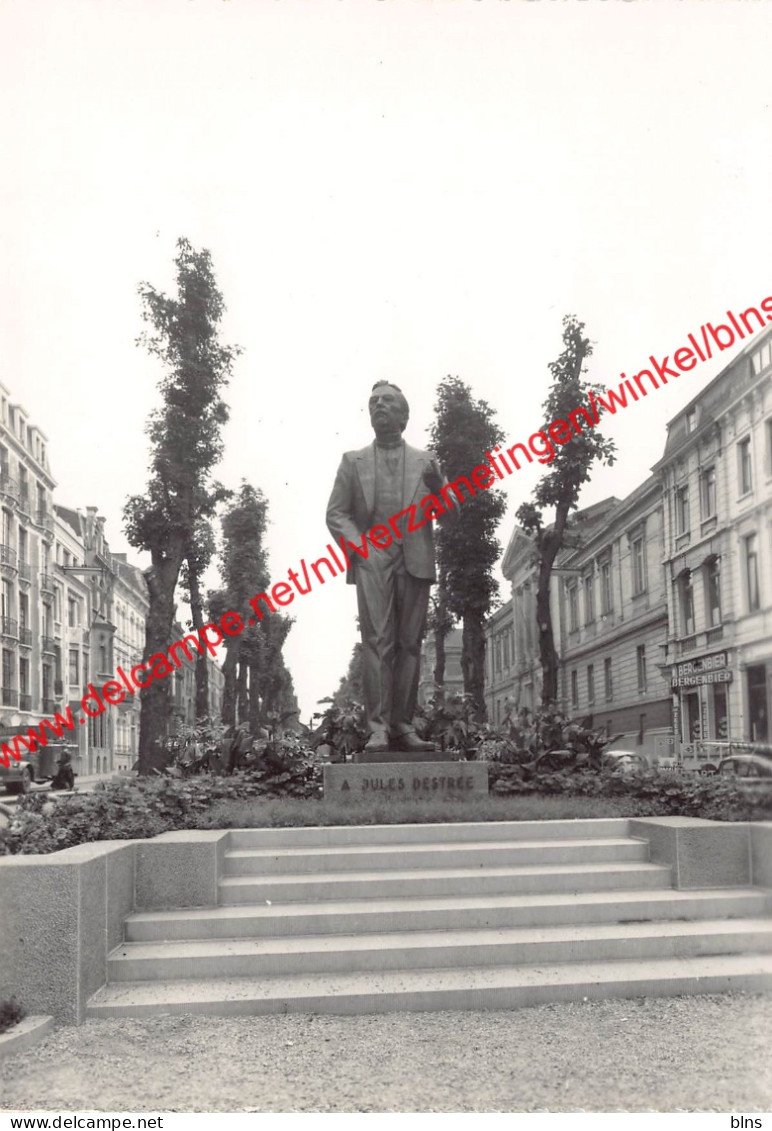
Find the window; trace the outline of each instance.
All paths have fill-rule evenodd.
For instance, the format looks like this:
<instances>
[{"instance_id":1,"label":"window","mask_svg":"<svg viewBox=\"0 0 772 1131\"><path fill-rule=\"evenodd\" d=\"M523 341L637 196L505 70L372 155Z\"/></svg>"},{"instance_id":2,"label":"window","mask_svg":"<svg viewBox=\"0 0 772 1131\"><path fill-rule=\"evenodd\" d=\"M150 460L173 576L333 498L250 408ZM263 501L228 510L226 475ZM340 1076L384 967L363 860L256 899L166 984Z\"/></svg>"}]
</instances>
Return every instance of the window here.
<instances>
[{"instance_id":1,"label":"window","mask_svg":"<svg viewBox=\"0 0 772 1131\"><path fill-rule=\"evenodd\" d=\"M606 559L601 563L599 568L600 578L601 602L601 610L602 614L606 614L612 611L611 565L610 559Z\"/></svg>"},{"instance_id":2,"label":"window","mask_svg":"<svg viewBox=\"0 0 772 1131\"><path fill-rule=\"evenodd\" d=\"M80 681L79 678L79 650L71 648L69 651L69 681L70 685L78 685Z\"/></svg>"},{"instance_id":3,"label":"window","mask_svg":"<svg viewBox=\"0 0 772 1131\"><path fill-rule=\"evenodd\" d=\"M720 558L714 557L705 564L705 584L707 617L710 628L720 625L722 620L720 586Z\"/></svg>"},{"instance_id":4,"label":"window","mask_svg":"<svg viewBox=\"0 0 772 1131\"><path fill-rule=\"evenodd\" d=\"M2 684L4 689L13 689L15 682L13 677L14 673L14 655L8 650L2 649Z\"/></svg>"},{"instance_id":5,"label":"window","mask_svg":"<svg viewBox=\"0 0 772 1131\"><path fill-rule=\"evenodd\" d=\"M750 437L745 438L737 444L738 462L738 478L741 496L749 493L752 489L752 476L751 443Z\"/></svg>"},{"instance_id":6,"label":"window","mask_svg":"<svg viewBox=\"0 0 772 1131\"><path fill-rule=\"evenodd\" d=\"M68 623L69 627L78 627L79 623L78 608L78 604L76 599L70 596L68 599Z\"/></svg>"},{"instance_id":7,"label":"window","mask_svg":"<svg viewBox=\"0 0 772 1131\"><path fill-rule=\"evenodd\" d=\"M744 552L747 600L748 611L757 611L760 606L757 537L755 533L744 538Z\"/></svg>"},{"instance_id":8,"label":"window","mask_svg":"<svg viewBox=\"0 0 772 1131\"><path fill-rule=\"evenodd\" d=\"M587 682L588 704L593 705L595 701L594 672L594 665L588 665L587 670Z\"/></svg>"},{"instance_id":9,"label":"window","mask_svg":"<svg viewBox=\"0 0 772 1131\"><path fill-rule=\"evenodd\" d=\"M21 629L27 629L30 627L29 616L29 595L20 591L19 596L19 620Z\"/></svg>"},{"instance_id":10,"label":"window","mask_svg":"<svg viewBox=\"0 0 772 1131\"><path fill-rule=\"evenodd\" d=\"M19 664L19 687L21 695L30 695L30 667L29 660L24 657L20 657Z\"/></svg>"},{"instance_id":11,"label":"window","mask_svg":"<svg viewBox=\"0 0 772 1131\"><path fill-rule=\"evenodd\" d=\"M584 576L583 582L584 588L585 622L587 625L595 620L594 587L594 580L592 572Z\"/></svg>"},{"instance_id":12,"label":"window","mask_svg":"<svg viewBox=\"0 0 772 1131\"><path fill-rule=\"evenodd\" d=\"M578 707L579 703L578 678L578 674L577 670L571 670L571 702L573 707Z\"/></svg>"},{"instance_id":13,"label":"window","mask_svg":"<svg viewBox=\"0 0 772 1131\"><path fill-rule=\"evenodd\" d=\"M578 592L576 584L572 583L567 587L568 601L568 608L569 632L577 631L579 622L578 611Z\"/></svg>"},{"instance_id":14,"label":"window","mask_svg":"<svg viewBox=\"0 0 772 1131\"><path fill-rule=\"evenodd\" d=\"M639 727L637 739L637 745L643 745L646 728L646 714L639 714Z\"/></svg>"},{"instance_id":15,"label":"window","mask_svg":"<svg viewBox=\"0 0 772 1131\"><path fill-rule=\"evenodd\" d=\"M691 408L686 415L686 430L689 435L696 430L697 422L697 413L696 408Z\"/></svg>"},{"instance_id":16,"label":"window","mask_svg":"<svg viewBox=\"0 0 772 1131\"><path fill-rule=\"evenodd\" d=\"M711 466L703 470L700 479L700 493L701 515L703 521L716 515L716 474L715 467Z\"/></svg>"},{"instance_id":17,"label":"window","mask_svg":"<svg viewBox=\"0 0 772 1131\"><path fill-rule=\"evenodd\" d=\"M772 341L769 341L757 351L751 355L752 374L757 375L772 362Z\"/></svg>"},{"instance_id":18,"label":"window","mask_svg":"<svg viewBox=\"0 0 772 1131\"><path fill-rule=\"evenodd\" d=\"M645 645L639 645L636 649L636 659L637 685L639 693L646 692L647 686L646 657Z\"/></svg>"},{"instance_id":19,"label":"window","mask_svg":"<svg viewBox=\"0 0 772 1131\"><path fill-rule=\"evenodd\" d=\"M679 575L677 583L678 587L680 620L681 636L691 636L695 630L694 615L694 595L692 574L691 570L686 569Z\"/></svg>"},{"instance_id":20,"label":"window","mask_svg":"<svg viewBox=\"0 0 772 1131\"><path fill-rule=\"evenodd\" d=\"M646 589L645 551L644 540L642 536L634 538L631 544L633 595L640 594Z\"/></svg>"},{"instance_id":21,"label":"window","mask_svg":"<svg viewBox=\"0 0 772 1131\"><path fill-rule=\"evenodd\" d=\"M678 536L687 533L690 529L689 494L688 486L677 487L675 493L676 532Z\"/></svg>"},{"instance_id":22,"label":"window","mask_svg":"<svg viewBox=\"0 0 772 1131\"><path fill-rule=\"evenodd\" d=\"M610 657L604 659L604 676L605 698L608 702L613 699L613 680L612 661Z\"/></svg>"}]
</instances>

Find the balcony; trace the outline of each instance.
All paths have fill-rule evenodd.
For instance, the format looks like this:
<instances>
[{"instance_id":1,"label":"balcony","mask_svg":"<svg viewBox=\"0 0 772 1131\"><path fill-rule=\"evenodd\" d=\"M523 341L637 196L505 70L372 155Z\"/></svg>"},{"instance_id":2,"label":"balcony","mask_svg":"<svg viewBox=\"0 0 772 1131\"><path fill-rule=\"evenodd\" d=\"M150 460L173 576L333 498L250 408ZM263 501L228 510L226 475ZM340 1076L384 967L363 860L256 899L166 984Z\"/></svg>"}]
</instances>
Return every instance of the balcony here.
<instances>
[{"instance_id":1,"label":"balcony","mask_svg":"<svg viewBox=\"0 0 772 1131\"><path fill-rule=\"evenodd\" d=\"M56 700L44 697L42 701L42 710L45 715L50 715L56 712Z\"/></svg>"},{"instance_id":2,"label":"balcony","mask_svg":"<svg viewBox=\"0 0 772 1131\"><path fill-rule=\"evenodd\" d=\"M18 504L19 498L19 482L4 471L0 473L0 497L11 501Z\"/></svg>"},{"instance_id":3,"label":"balcony","mask_svg":"<svg viewBox=\"0 0 772 1131\"><path fill-rule=\"evenodd\" d=\"M26 627L21 627L19 631L19 642L22 647L31 648L33 640L32 630Z\"/></svg>"},{"instance_id":4,"label":"balcony","mask_svg":"<svg viewBox=\"0 0 772 1131\"><path fill-rule=\"evenodd\" d=\"M53 539L54 533L54 520L52 515L47 511L39 508L36 513L35 524L41 531L45 539Z\"/></svg>"},{"instance_id":5,"label":"balcony","mask_svg":"<svg viewBox=\"0 0 772 1131\"><path fill-rule=\"evenodd\" d=\"M41 638L41 649L43 653L56 654L56 644L54 638L44 634Z\"/></svg>"},{"instance_id":6,"label":"balcony","mask_svg":"<svg viewBox=\"0 0 772 1131\"><path fill-rule=\"evenodd\" d=\"M16 619L10 617L2 616L0 619L0 632L5 639L19 640L19 634L18 623Z\"/></svg>"},{"instance_id":7,"label":"balcony","mask_svg":"<svg viewBox=\"0 0 772 1131\"><path fill-rule=\"evenodd\" d=\"M18 571L16 550L10 546L3 544L0 547L0 572L6 575L15 576Z\"/></svg>"},{"instance_id":8,"label":"balcony","mask_svg":"<svg viewBox=\"0 0 772 1131\"><path fill-rule=\"evenodd\" d=\"M32 711L32 696L29 694L21 693L19 703L20 710L25 711Z\"/></svg>"},{"instance_id":9,"label":"balcony","mask_svg":"<svg viewBox=\"0 0 772 1131\"><path fill-rule=\"evenodd\" d=\"M17 689L4 687L0 694L3 706L12 707L18 707L18 693Z\"/></svg>"},{"instance_id":10,"label":"balcony","mask_svg":"<svg viewBox=\"0 0 772 1131\"><path fill-rule=\"evenodd\" d=\"M19 577L19 583L27 585L31 584L31 567L28 561L19 561L18 565Z\"/></svg>"},{"instance_id":11,"label":"balcony","mask_svg":"<svg viewBox=\"0 0 772 1131\"><path fill-rule=\"evenodd\" d=\"M51 574L45 573L41 573L39 583L41 592L53 595L55 591L54 588L54 580Z\"/></svg>"}]
</instances>

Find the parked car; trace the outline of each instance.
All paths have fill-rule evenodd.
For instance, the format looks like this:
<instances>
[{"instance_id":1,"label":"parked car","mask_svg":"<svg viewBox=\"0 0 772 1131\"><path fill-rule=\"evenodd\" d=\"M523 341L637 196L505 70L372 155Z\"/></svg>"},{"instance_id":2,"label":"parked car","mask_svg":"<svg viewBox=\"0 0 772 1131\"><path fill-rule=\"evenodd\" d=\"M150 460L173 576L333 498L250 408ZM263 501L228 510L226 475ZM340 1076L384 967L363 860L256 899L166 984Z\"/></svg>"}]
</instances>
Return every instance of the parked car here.
<instances>
[{"instance_id":1,"label":"parked car","mask_svg":"<svg viewBox=\"0 0 772 1131\"><path fill-rule=\"evenodd\" d=\"M718 772L723 775L731 775L743 778L772 778L772 757L758 753L746 753L744 754L735 754L720 761L718 767Z\"/></svg>"},{"instance_id":2,"label":"parked car","mask_svg":"<svg viewBox=\"0 0 772 1131\"><path fill-rule=\"evenodd\" d=\"M27 793L31 788L33 783L39 783L55 779L59 784L53 788L63 788L65 783L74 783L74 774L71 763L72 757L77 751L77 745L64 743L50 743L32 753L25 754L20 761L11 761L9 767L0 764L0 783L4 784L6 792L10 794ZM7 742L15 736L0 737L0 741Z\"/></svg>"},{"instance_id":3,"label":"parked car","mask_svg":"<svg viewBox=\"0 0 772 1131\"><path fill-rule=\"evenodd\" d=\"M644 771L650 768L649 760L641 753L618 749L604 751L602 757L604 767L622 773L634 773Z\"/></svg>"}]
</instances>

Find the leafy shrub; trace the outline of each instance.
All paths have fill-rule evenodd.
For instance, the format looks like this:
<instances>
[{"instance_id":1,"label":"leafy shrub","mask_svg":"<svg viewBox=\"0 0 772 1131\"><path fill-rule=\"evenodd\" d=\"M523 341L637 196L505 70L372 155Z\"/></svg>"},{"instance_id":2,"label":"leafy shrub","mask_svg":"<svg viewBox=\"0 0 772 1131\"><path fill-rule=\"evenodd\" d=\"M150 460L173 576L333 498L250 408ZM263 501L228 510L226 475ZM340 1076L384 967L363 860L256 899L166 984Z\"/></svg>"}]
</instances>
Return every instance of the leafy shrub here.
<instances>
[{"instance_id":1,"label":"leafy shrub","mask_svg":"<svg viewBox=\"0 0 772 1131\"><path fill-rule=\"evenodd\" d=\"M418 707L415 720L417 733L425 740L437 742L441 750L462 752L466 757L473 757L481 741L490 735L499 733L476 720L475 715L477 710L473 697L467 694L437 692L423 705Z\"/></svg>"},{"instance_id":2,"label":"leafy shrub","mask_svg":"<svg viewBox=\"0 0 772 1131\"><path fill-rule=\"evenodd\" d=\"M256 768L226 776L203 774L184 779L162 775L149 778L98 783L92 793L59 796L37 791L21 797L7 828L0 829L0 855L49 853L78 844L100 840L118 840L148 838L170 830L198 827L201 818L214 802L283 796L309 798L321 796L321 767L309 755L289 768Z\"/></svg>"},{"instance_id":3,"label":"leafy shrub","mask_svg":"<svg viewBox=\"0 0 772 1131\"><path fill-rule=\"evenodd\" d=\"M364 706L351 700L342 706L329 699L319 701L330 705L321 713L315 713L312 719L320 719L319 723L315 730L309 734L307 741L313 751L324 745L331 747L331 760L337 762L345 761L351 754L361 751L367 742L369 731L366 724Z\"/></svg>"},{"instance_id":4,"label":"leafy shrub","mask_svg":"<svg viewBox=\"0 0 772 1131\"><path fill-rule=\"evenodd\" d=\"M678 815L725 821L757 821L772 819L772 788L762 784L757 791L750 792L741 784L730 778L686 774L680 775L667 771L649 770L634 774L623 774L609 770L532 774L521 766L492 763L489 767L490 792L503 796L534 794L545 796L563 795L602 798L624 798L628 816L650 815L655 816Z\"/></svg>"},{"instance_id":5,"label":"leafy shrub","mask_svg":"<svg viewBox=\"0 0 772 1131\"><path fill-rule=\"evenodd\" d=\"M26 1012L23 1007L19 1004L14 996L9 999L0 1001L0 1033L6 1032L21 1021L26 1016Z\"/></svg>"}]
</instances>

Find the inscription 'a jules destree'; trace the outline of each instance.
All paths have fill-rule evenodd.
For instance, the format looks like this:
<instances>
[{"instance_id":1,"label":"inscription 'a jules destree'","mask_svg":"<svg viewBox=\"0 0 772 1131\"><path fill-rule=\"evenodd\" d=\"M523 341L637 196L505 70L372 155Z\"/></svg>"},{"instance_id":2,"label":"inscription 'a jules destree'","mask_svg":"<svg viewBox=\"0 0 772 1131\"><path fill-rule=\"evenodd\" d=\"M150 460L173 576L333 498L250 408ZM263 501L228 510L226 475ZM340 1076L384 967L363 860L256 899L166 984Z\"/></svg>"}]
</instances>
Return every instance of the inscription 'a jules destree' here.
<instances>
[{"instance_id":1,"label":"inscription 'a jules destree'","mask_svg":"<svg viewBox=\"0 0 772 1131\"><path fill-rule=\"evenodd\" d=\"M393 776L388 778L378 777L363 778L358 784L362 792L402 792L407 791L427 793L435 791L461 792L475 790L475 781L473 777L460 774L455 776L443 775L439 776L411 777L406 778ZM341 789L345 790L351 788L345 780Z\"/></svg>"}]
</instances>

